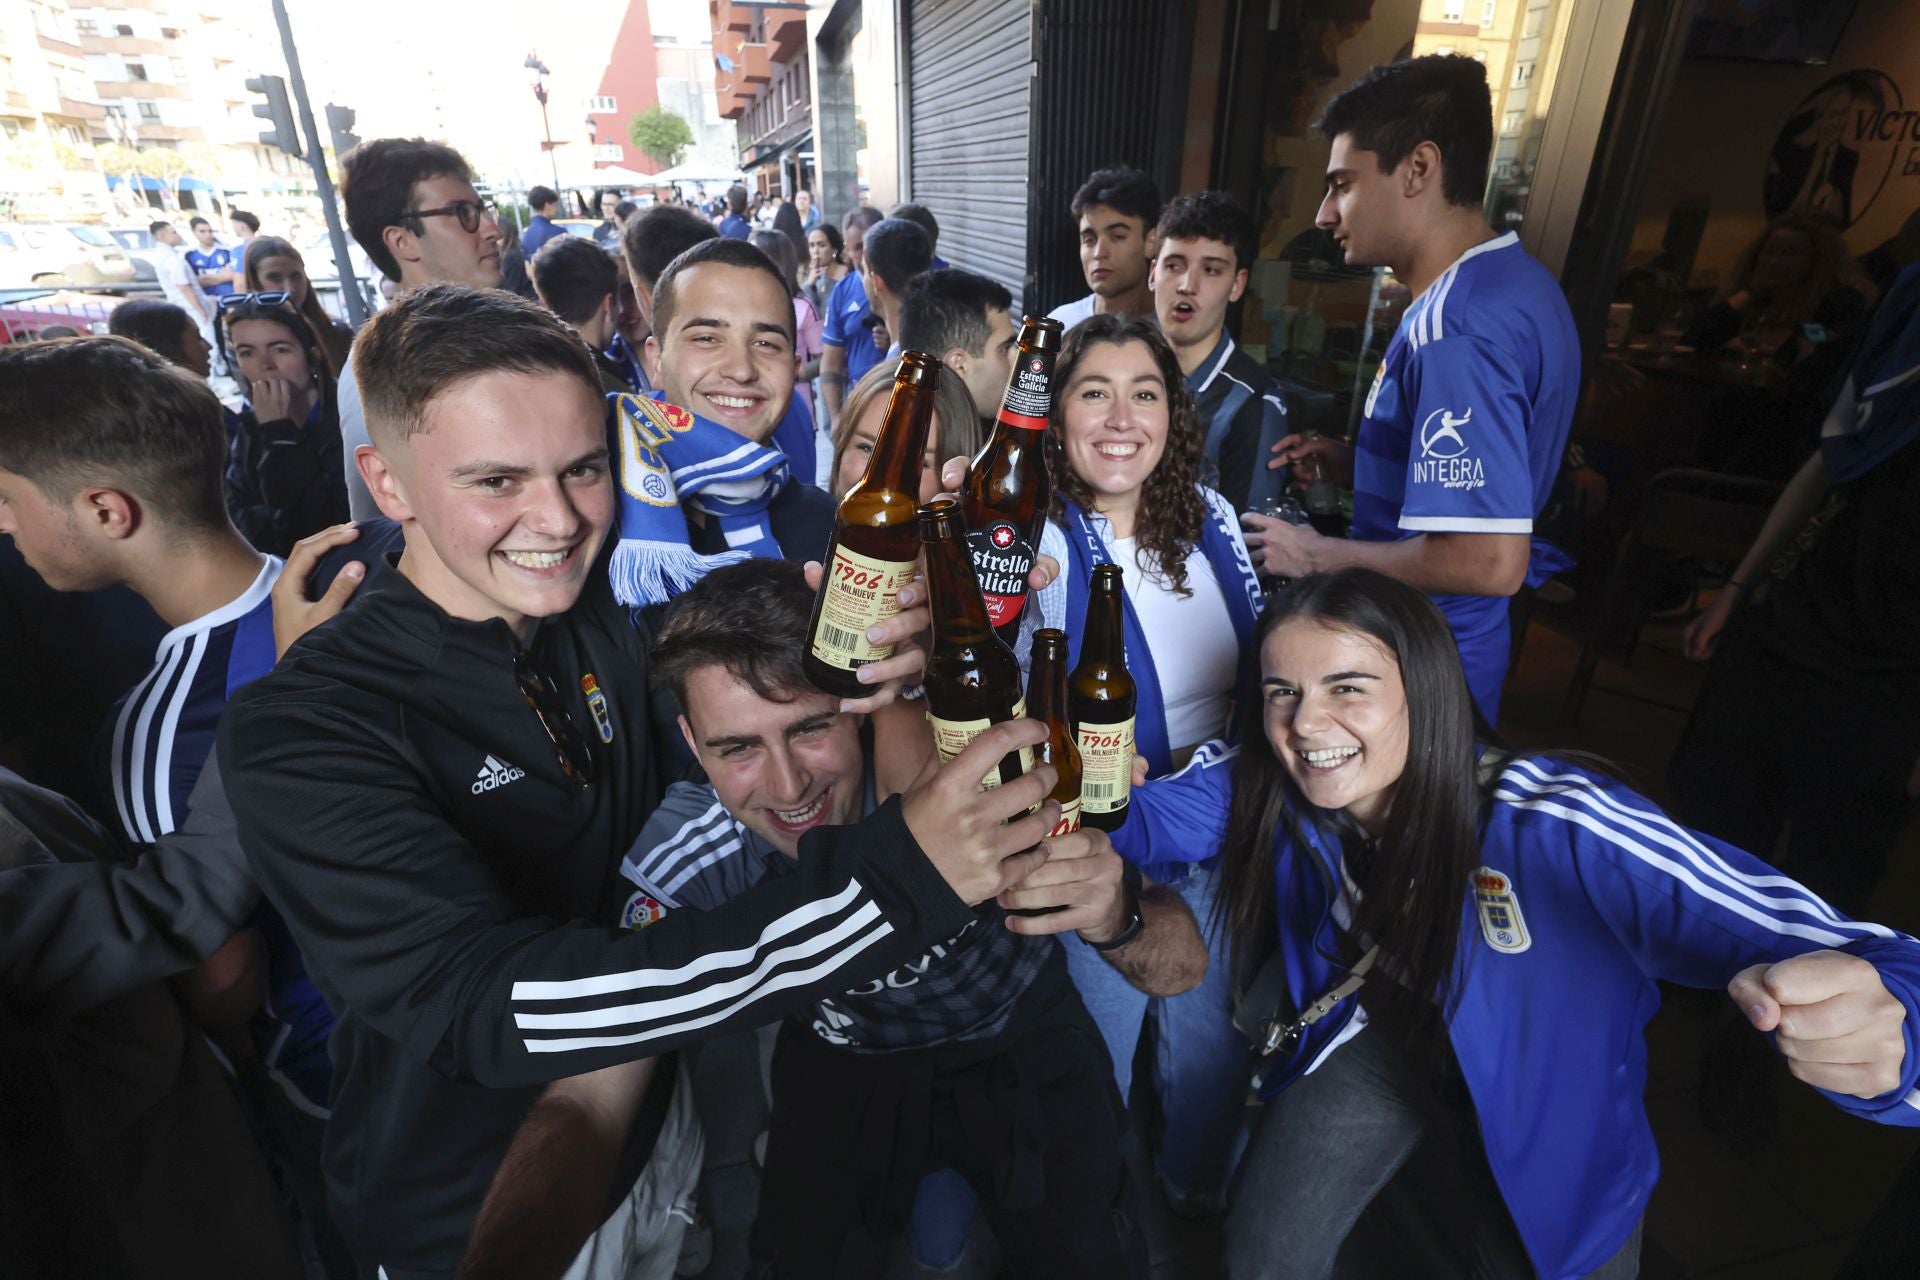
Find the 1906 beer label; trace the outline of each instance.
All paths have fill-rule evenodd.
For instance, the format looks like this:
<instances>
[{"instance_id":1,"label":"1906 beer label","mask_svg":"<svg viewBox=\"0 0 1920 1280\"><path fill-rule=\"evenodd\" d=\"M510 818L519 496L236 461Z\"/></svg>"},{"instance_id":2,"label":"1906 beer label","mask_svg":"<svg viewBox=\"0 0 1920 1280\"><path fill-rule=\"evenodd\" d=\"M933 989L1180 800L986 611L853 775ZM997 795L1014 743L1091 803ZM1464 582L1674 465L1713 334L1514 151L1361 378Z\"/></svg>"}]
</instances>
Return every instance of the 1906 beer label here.
<instances>
[{"instance_id":1,"label":"1906 beer label","mask_svg":"<svg viewBox=\"0 0 1920 1280\"><path fill-rule=\"evenodd\" d=\"M1076 737L1083 768L1081 806L1085 813L1106 814L1125 808L1129 802L1133 760L1135 753L1135 720L1130 718L1122 722L1110 724L1081 723L1077 726Z\"/></svg>"},{"instance_id":2,"label":"1906 beer label","mask_svg":"<svg viewBox=\"0 0 1920 1280\"><path fill-rule=\"evenodd\" d=\"M928 718L933 730L936 748L943 765L953 760L981 733L995 722L985 718L966 720L946 720L928 711ZM1011 779L1002 777L1001 765L997 763L982 781L982 789L992 789ZM1031 772L1034 766L1033 748L1023 745L1017 752L1022 772ZM1026 703L1023 699L1016 704L1012 718L1019 719L1026 716Z\"/></svg>"},{"instance_id":3,"label":"1906 beer label","mask_svg":"<svg viewBox=\"0 0 1920 1280\"><path fill-rule=\"evenodd\" d=\"M838 668L851 669L891 657L894 645L873 645L866 637L867 628L900 613L899 590L913 576L914 562L889 562L869 557L837 544L823 584L824 598L818 627L810 647L814 658Z\"/></svg>"}]
</instances>

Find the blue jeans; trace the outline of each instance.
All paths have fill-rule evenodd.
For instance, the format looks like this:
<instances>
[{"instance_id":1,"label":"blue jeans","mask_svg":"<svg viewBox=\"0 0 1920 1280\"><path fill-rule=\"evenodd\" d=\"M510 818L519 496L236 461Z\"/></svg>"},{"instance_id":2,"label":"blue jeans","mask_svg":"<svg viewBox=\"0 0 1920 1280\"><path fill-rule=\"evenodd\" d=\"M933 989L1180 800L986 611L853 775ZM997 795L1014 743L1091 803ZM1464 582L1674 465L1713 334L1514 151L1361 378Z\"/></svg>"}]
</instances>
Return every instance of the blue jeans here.
<instances>
[{"instance_id":1,"label":"blue jeans","mask_svg":"<svg viewBox=\"0 0 1920 1280\"><path fill-rule=\"evenodd\" d=\"M1198 868L1173 887L1192 909L1208 945L1209 969L1201 987L1176 997L1153 998L1132 987L1100 954L1071 934L1063 935L1069 971L1110 1050L1122 1098L1129 1097L1133 1061L1146 1016L1154 1017L1157 1034L1154 1080L1165 1121L1155 1169L1171 1192L1187 1198L1221 1200L1245 1142L1243 1117L1250 1073L1250 1047L1231 1022L1232 985L1226 940L1211 926L1217 871Z\"/></svg>"}]
</instances>

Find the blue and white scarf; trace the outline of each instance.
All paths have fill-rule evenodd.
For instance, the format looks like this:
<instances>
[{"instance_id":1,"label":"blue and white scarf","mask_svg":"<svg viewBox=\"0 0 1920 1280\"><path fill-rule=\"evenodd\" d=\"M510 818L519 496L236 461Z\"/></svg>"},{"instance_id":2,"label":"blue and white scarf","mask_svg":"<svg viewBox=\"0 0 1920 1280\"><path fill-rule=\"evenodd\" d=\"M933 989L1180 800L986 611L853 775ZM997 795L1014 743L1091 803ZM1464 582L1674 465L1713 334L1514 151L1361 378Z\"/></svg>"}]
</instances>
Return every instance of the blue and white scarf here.
<instances>
[{"instance_id":1,"label":"blue and white scarf","mask_svg":"<svg viewBox=\"0 0 1920 1280\"><path fill-rule=\"evenodd\" d=\"M1263 598L1258 579L1243 542L1235 537L1231 508L1206 500L1207 512L1197 550L1206 556L1222 589L1241 654L1242 675L1250 660L1251 641ZM1126 662L1137 689L1135 737L1137 753L1149 759L1150 776L1162 776L1173 767L1164 700L1154 658L1131 599L1123 596ZM1066 501L1068 563L1063 570L1068 592L1069 668L1078 663L1094 564L1118 562L1100 532L1099 525L1071 500ZM1127 573L1138 572L1132 563L1122 566ZM1210 496L1202 489L1203 501Z\"/></svg>"},{"instance_id":2,"label":"blue and white scarf","mask_svg":"<svg viewBox=\"0 0 1920 1280\"><path fill-rule=\"evenodd\" d=\"M789 479L788 461L778 450L750 441L722 425L665 402L658 391L646 397L616 392L608 396L616 434L619 530L609 569L616 599L631 607L662 603L718 567L756 557L779 559L782 554L772 530L767 508ZM729 550L705 556L692 550L683 500L718 524Z\"/></svg>"}]
</instances>

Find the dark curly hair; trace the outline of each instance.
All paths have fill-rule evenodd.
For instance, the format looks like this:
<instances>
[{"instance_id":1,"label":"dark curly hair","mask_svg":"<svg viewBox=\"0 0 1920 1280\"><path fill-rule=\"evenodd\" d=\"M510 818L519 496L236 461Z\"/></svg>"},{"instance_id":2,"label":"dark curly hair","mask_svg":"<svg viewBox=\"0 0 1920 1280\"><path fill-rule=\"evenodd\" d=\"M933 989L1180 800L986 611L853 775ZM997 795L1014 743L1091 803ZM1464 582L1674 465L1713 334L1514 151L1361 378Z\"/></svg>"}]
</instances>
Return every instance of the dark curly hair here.
<instances>
[{"instance_id":1,"label":"dark curly hair","mask_svg":"<svg viewBox=\"0 0 1920 1280\"><path fill-rule=\"evenodd\" d=\"M1065 393L1088 349L1097 344L1125 345L1136 342L1146 345L1166 385L1169 422L1164 455L1142 486L1136 534L1138 546L1147 553L1152 576L1164 578L1178 595L1190 596L1185 562L1199 542L1207 511L1198 489L1205 444L1193 400L1174 351L1152 319L1116 313L1095 314L1067 332L1057 361L1054 384L1057 389L1049 431L1057 480L1051 517L1064 528L1066 498L1087 511L1093 511L1093 490L1065 463L1064 440Z\"/></svg>"}]
</instances>

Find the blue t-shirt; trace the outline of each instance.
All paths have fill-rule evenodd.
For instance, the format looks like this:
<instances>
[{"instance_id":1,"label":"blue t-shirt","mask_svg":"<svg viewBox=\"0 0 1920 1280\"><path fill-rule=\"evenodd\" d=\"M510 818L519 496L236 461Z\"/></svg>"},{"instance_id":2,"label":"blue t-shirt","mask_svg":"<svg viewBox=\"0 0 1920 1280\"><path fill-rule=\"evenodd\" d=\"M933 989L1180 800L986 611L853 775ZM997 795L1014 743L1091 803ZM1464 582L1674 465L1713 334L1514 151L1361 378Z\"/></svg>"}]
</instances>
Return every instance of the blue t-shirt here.
<instances>
[{"instance_id":1,"label":"blue t-shirt","mask_svg":"<svg viewBox=\"0 0 1920 1280\"><path fill-rule=\"evenodd\" d=\"M1353 540L1397 541L1424 533L1531 534L1535 514L1545 505L1562 459L1580 386L1580 349L1568 306L1557 279L1522 249L1511 231L1468 250L1413 302L1391 341L1368 398L1356 441ZM1509 647L1507 599L1501 596L1434 596L1453 629L1473 696L1490 723L1496 718Z\"/></svg>"},{"instance_id":2,"label":"blue t-shirt","mask_svg":"<svg viewBox=\"0 0 1920 1280\"><path fill-rule=\"evenodd\" d=\"M536 214L530 219L529 224L521 238L521 245L524 256L530 262L547 242L568 233L544 215Z\"/></svg>"},{"instance_id":3,"label":"blue t-shirt","mask_svg":"<svg viewBox=\"0 0 1920 1280\"><path fill-rule=\"evenodd\" d=\"M168 632L160 642L154 667L118 704L103 733L105 773L117 819L130 842L150 843L178 827L187 817L189 797L214 746L218 723L231 696L270 670L276 662L270 592L283 567L280 559L266 556L260 573L242 596L211 613ZM249 1032L265 1066L296 1107L312 1116L325 1117L332 1073L326 1044L334 1025L333 1015L304 968L303 960L279 912L263 900L250 924L261 933L267 962L268 1002L249 1022Z\"/></svg>"},{"instance_id":4,"label":"blue t-shirt","mask_svg":"<svg viewBox=\"0 0 1920 1280\"><path fill-rule=\"evenodd\" d=\"M868 300L860 273L852 270L834 288L829 298L822 336L827 344L843 348L846 353L849 385L854 384L882 358L873 338L872 329L864 323L870 312Z\"/></svg>"},{"instance_id":5,"label":"blue t-shirt","mask_svg":"<svg viewBox=\"0 0 1920 1280\"><path fill-rule=\"evenodd\" d=\"M719 234L723 237L744 240L749 239L753 228L751 223L745 218L737 214L729 213L718 225Z\"/></svg>"},{"instance_id":6,"label":"blue t-shirt","mask_svg":"<svg viewBox=\"0 0 1920 1280\"><path fill-rule=\"evenodd\" d=\"M225 248L217 245L210 250L190 249L183 255L196 276L213 272L224 272L233 270L233 254ZM210 297L216 298L232 294L235 288L230 280L213 285L200 284L203 292Z\"/></svg>"}]
</instances>

